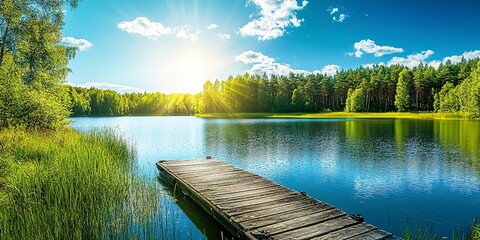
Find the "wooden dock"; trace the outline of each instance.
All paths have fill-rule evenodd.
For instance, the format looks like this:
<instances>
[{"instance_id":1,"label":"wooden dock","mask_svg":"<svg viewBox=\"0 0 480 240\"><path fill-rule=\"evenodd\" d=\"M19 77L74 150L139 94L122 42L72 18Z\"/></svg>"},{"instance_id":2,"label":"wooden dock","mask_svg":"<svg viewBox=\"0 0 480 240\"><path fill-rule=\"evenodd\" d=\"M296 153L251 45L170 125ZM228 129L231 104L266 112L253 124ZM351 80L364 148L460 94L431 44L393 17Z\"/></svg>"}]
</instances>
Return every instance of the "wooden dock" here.
<instances>
[{"instance_id":1,"label":"wooden dock","mask_svg":"<svg viewBox=\"0 0 480 240\"><path fill-rule=\"evenodd\" d=\"M160 171L160 177L166 182L175 188L179 188L234 235L240 239L399 239L391 234L363 222L363 218L357 215L350 215L330 205L307 196L306 194L289 189L257 175L235 167L216 159L206 158L202 159L171 161L161 161L157 163L157 167Z\"/></svg>"}]
</instances>

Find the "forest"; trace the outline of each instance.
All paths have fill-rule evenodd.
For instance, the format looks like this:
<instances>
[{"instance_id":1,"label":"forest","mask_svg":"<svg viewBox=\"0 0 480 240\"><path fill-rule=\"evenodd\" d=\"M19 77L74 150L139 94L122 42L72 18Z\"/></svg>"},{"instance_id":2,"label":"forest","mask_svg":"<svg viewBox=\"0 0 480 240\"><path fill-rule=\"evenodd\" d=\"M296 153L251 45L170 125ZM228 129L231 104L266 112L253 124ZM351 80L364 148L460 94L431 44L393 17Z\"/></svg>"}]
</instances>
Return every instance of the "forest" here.
<instances>
[{"instance_id":1,"label":"forest","mask_svg":"<svg viewBox=\"0 0 480 240\"><path fill-rule=\"evenodd\" d=\"M370 68L362 67L351 70L343 70L332 76L317 74L304 75L291 73L287 76L246 74L228 77L225 81L205 81L202 93L194 94L131 93L121 94L111 90L89 89L69 86L70 106L73 116L149 115L192 115L198 113L240 113L244 112L257 113L323 112L336 111L358 112L427 111L461 113L469 117L478 117L480 113L480 63L479 59L467 60L463 59L458 63L447 62L436 68L422 64L412 69L397 65L389 66L377 65Z\"/></svg>"}]
</instances>

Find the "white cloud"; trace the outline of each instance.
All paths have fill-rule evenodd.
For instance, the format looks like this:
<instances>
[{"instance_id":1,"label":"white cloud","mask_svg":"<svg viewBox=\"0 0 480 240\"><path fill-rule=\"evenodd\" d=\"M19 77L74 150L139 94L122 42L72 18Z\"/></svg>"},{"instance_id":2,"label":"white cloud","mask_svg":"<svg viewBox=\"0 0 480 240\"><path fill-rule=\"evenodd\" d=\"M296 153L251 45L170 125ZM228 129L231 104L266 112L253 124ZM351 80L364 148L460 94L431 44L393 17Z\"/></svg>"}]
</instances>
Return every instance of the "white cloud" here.
<instances>
[{"instance_id":1,"label":"white cloud","mask_svg":"<svg viewBox=\"0 0 480 240\"><path fill-rule=\"evenodd\" d=\"M354 55L358 58L360 58L363 54L367 53L370 54L374 54L375 57L380 57L384 55L396 53L400 53L404 51L402 48L398 48L390 46L380 46L376 44L373 40L368 39L366 40L362 40L359 42L354 43L354 48L356 49L356 53L349 53L350 56Z\"/></svg>"},{"instance_id":2,"label":"white cloud","mask_svg":"<svg viewBox=\"0 0 480 240\"><path fill-rule=\"evenodd\" d=\"M329 76L333 76L337 74L337 72L341 70L340 66L332 64L331 64L323 67L321 71L318 72L320 73ZM316 73L315 70L314 73Z\"/></svg>"},{"instance_id":3,"label":"white cloud","mask_svg":"<svg viewBox=\"0 0 480 240\"><path fill-rule=\"evenodd\" d=\"M118 28L129 33L134 33L142 35L152 39L156 39L162 35L172 34L173 30L169 27L165 27L162 23L151 22L148 18L144 17L138 17L132 21L123 21L117 24Z\"/></svg>"},{"instance_id":4,"label":"white cloud","mask_svg":"<svg viewBox=\"0 0 480 240\"><path fill-rule=\"evenodd\" d=\"M287 27L299 27L301 23L305 19L298 19L295 12L302 9L309 3L305 0L302 1L302 5L298 5L296 0L279 1L277 0L249 0L260 7L260 16L257 18L251 21L241 28L240 27L239 33L243 36L253 36L262 41L274 39L283 36Z\"/></svg>"},{"instance_id":5,"label":"white cloud","mask_svg":"<svg viewBox=\"0 0 480 240\"><path fill-rule=\"evenodd\" d=\"M330 13L330 15L332 15L339 11L339 8L331 8Z\"/></svg>"},{"instance_id":6,"label":"white cloud","mask_svg":"<svg viewBox=\"0 0 480 240\"><path fill-rule=\"evenodd\" d=\"M106 90L112 90L121 93L143 92L145 92L146 91L140 88L133 87L121 85L105 82L88 82L81 84L74 84L69 82L68 84L72 86L86 88L96 88Z\"/></svg>"},{"instance_id":7,"label":"white cloud","mask_svg":"<svg viewBox=\"0 0 480 240\"><path fill-rule=\"evenodd\" d=\"M362 67L367 68L373 69L375 66L385 66L385 63L383 62L381 62L377 64L372 63L368 64L362 64Z\"/></svg>"},{"instance_id":8,"label":"white cloud","mask_svg":"<svg viewBox=\"0 0 480 240\"><path fill-rule=\"evenodd\" d=\"M198 31L195 33L188 33L185 29L185 27L184 27L177 29L176 36L177 38L181 38L186 39L192 41L196 41L198 40L198 36L200 32Z\"/></svg>"},{"instance_id":9,"label":"white cloud","mask_svg":"<svg viewBox=\"0 0 480 240\"><path fill-rule=\"evenodd\" d=\"M327 10L330 14L332 16L332 20L335 22L339 22L341 23L345 21L345 20L350 16L344 13L340 13L339 10L340 12L339 8L335 7L336 8L328 8Z\"/></svg>"},{"instance_id":10,"label":"white cloud","mask_svg":"<svg viewBox=\"0 0 480 240\"><path fill-rule=\"evenodd\" d=\"M315 74L319 73L324 74L331 76L335 75L340 68L338 65L328 65L324 67L321 71L317 70L310 72L306 70L296 69L291 68L290 64L278 63L274 59L263 54L262 53L249 50L250 51L246 51L235 57L235 61L241 62L245 64L251 64L252 66L247 72L251 74L261 74L265 73L268 75L287 75L291 73L306 74Z\"/></svg>"},{"instance_id":11,"label":"white cloud","mask_svg":"<svg viewBox=\"0 0 480 240\"><path fill-rule=\"evenodd\" d=\"M442 61L438 60L435 60L428 63L428 65L434 67L436 70L442 64L444 64L448 62L449 61L453 64L455 64L461 62L463 57L466 60L477 59L475 58L480 58L480 50L474 50L476 51L464 52L463 54L459 55L455 55L447 57L445 57Z\"/></svg>"},{"instance_id":12,"label":"white cloud","mask_svg":"<svg viewBox=\"0 0 480 240\"><path fill-rule=\"evenodd\" d=\"M473 59L480 58L480 50L474 50L476 51L466 52L465 52L461 55L454 55L449 57L445 57L443 60L443 63L446 63L449 59L453 64L461 62L462 58L466 59L464 60L469 60Z\"/></svg>"},{"instance_id":13,"label":"white cloud","mask_svg":"<svg viewBox=\"0 0 480 240\"><path fill-rule=\"evenodd\" d=\"M206 28L209 30L211 30L219 28L219 25L215 24L216 23L213 23L209 24Z\"/></svg>"},{"instance_id":14,"label":"white cloud","mask_svg":"<svg viewBox=\"0 0 480 240\"><path fill-rule=\"evenodd\" d=\"M78 39L71 37L63 37L61 43L62 43L69 46L77 47L79 51L83 51L89 48L94 45L92 43L84 39Z\"/></svg>"},{"instance_id":15,"label":"white cloud","mask_svg":"<svg viewBox=\"0 0 480 240\"><path fill-rule=\"evenodd\" d=\"M244 63L244 64L263 63L270 63L268 64L275 62L275 60L274 59L264 55L263 54L259 52L255 52L251 50L247 51L246 51L235 57L235 61L239 61Z\"/></svg>"},{"instance_id":16,"label":"white cloud","mask_svg":"<svg viewBox=\"0 0 480 240\"><path fill-rule=\"evenodd\" d=\"M219 34L221 33L217 34L218 37L223 40L228 40L232 37L231 36L230 34Z\"/></svg>"},{"instance_id":17,"label":"white cloud","mask_svg":"<svg viewBox=\"0 0 480 240\"><path fill-rule=\"evenodd\" d=\"M261 74L265 73L268 75L288 75L289 73L293 73L308 74L308 71L303 70L293 69L288 64L278 63L274 59L263 54L259 52L255 52L250 50L251 51L246 51L235 57L235 61L239 61L245 64L253 64L250 70L246 71L252 74Z\"/></svg>"},{"instance_id":18,"label":"white cloud","mask_svg":"<svg viewBox=\"0 0 480 240\"><path fill-rule=\"evenodd\" d=\"M431 50L427 50L423 52L410 55L409 54L406 58L402 57L393 57L387 64L388 66L395 65L402 65L407 67L410 68L417 66L422 63L425 63L427 58L434 54L435 53Z\"/></svg>"},{"instance_id":19,"label":"white cloud","mask_svg":"<svg viewBox=\"0 0 480 240\"><path fill-rule=\"evenodd\" d=\"M159 37L163 35L174 35L179 38L187 39L191 41L196 41L200 32L198 30L194 33L188 33L187 30L188 26L175 27L171 27L165 26L159 22L151 22L148 18L144 17L138 17L131 21L123 21L117 24L118 28L129 33L139 34L148 38L156 40Z\"/></svg>"},{"instance_id":20,"label":"white cloud","mask_svg":"<svg viewBox=\"0 0 480 240\"><path fill-rule=\"evenodd\" d=\"M376 64L365 64L361 66L371 68L376 65L385 65L390 66L398 64L411 68L415 67L422 63L435 68L436 70L441 64L445 64L448 60L453 64L461 62L462 56L466 60L477 59L475 58L480 58L480 50L471 51L469 52L465 52L461 55L455 55L446 57L442 60L435 60L428 62L425 60L435 53L431 50L427 50L417 54L408 55L406 58L402 57L395 57L385 64L383 62Z\"/></svg>"},{"instance_id":21,"label":"white cloud","mask_svg":"<svg viewBox=\"0 0 480 240\"><path fill-rule=\"evenodd\" d=\"M335 16L333 16L332 20L336 22L344 22L346 18L350 17L349 16L345 14L340 14L338 17L338 18Z\"/></svg>"},{"instance_id":22,"label":"white cloud","mask_svg":"<svg viewBox=\"0 0 480 240\"><path fill-rule=\"evenodd\" d=\"M438 69L440 65L442 62L437 60L433 60L435 61L431 61L431 62L427 64L430 66L436 69Z\"/></svg>"}]
</instances>

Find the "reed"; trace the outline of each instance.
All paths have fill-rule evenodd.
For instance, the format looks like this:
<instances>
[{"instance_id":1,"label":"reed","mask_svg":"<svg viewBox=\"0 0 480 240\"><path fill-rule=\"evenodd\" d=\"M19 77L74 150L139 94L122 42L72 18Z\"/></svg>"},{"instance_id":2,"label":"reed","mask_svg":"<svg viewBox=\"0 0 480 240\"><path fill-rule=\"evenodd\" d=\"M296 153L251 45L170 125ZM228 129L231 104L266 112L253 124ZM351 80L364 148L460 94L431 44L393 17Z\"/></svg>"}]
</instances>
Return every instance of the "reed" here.
<instances>
[{"instance_id":1,"label":"reed","mask_svg":"<svg viewBox=\"0 0 480 240\"><path fill-rule=\"evenodd\" d=\"M452 236L442 236L434 233L434 229L430 226L412 226L410 219L407 219L406 231L403 235L403 239L408 240L442 240L446 239L461 240L480 240L480 226L476 224L476 219L474 219L470 228L470 234L463 234L459 231L454 229L452 231Z\"/></svg>"},{"instance_id":2,"label":"reed","mask_svg":"<svg viewBox=\"0 0 480 240\"><path fill-rule=\"evenodd\" d=\"M471 238L473 240L480 240L480 224L475 225L472 229Z\"/></svg>"},{"instance_id":3,"label":"reed","mask_svg":"<svg viewBox=\"0 0 480 240\"><path fill-rule=\"evenodd\" d=\"M175 229L176 216L169 216L168 206L163 199L162 193L154 179L144 179L134 175L136 154L134 149L116 132L104 129L81 133L68 129L55 132L28 132L21 130L0 130L0 239L107 239L176 238L177 233Z\"/></svg>"}]
</instances>

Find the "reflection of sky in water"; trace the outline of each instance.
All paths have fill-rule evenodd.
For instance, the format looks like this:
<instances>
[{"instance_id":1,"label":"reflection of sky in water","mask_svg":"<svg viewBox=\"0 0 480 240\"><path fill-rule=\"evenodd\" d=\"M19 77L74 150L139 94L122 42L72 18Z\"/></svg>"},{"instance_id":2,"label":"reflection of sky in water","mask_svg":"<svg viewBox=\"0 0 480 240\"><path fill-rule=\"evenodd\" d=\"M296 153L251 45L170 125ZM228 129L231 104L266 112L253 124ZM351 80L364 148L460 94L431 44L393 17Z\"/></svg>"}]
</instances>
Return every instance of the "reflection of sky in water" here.
<instances>
[{"instance_id":1,"label":"reflection of sky in water","mask_svg":"<svg viewBox=\"0 0 480 240\"><path fill-rule=\"evenodd\" d=\"M408 217L414 223L436 225L442 234L450 236L453 229L460 225L464 231L474 217L480 217L480 173L474 169L479 165L480 121L377 120L255 119L229 120L207 120L191 117L126 117L122 118L75 118L72 124L75 128L86 128L107 126L116 127L137 146L139 163L143 173L151 176L157 173L153 163L165 159L189 159L211 155L299 191L306 191L309 195L343 209L349 213L362 213L368 222L400 235L406 229L405 224ZM181 213L178 222L187 229L194 228L191 222ZM192 233L194 238L200 236L201 232L195 229Z\"/></svg>"}]
</instances>

